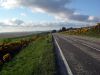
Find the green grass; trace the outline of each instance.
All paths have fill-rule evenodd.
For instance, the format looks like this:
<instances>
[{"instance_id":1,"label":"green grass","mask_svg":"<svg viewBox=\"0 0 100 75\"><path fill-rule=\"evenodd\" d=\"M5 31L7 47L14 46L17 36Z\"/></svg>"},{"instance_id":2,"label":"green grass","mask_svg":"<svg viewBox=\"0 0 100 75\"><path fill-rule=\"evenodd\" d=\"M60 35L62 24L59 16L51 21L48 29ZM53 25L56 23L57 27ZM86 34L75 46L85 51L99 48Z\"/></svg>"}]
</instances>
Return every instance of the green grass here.
<instances>
[{"instance_id":1,"label":"green grass","mask_svg":"<svg viewBox=\"0 0 100 75\"><path fill-rule=\"evenodd\" d=\"M49 36L47 36L43 37L43 36L39 39L30 44L29 46L24 49L9 62L5 63L3 66L2 70L0 71L0 75L54 75L56 73L55 66L55 59L53 49L51 38L50 34Z\"/></svg>"}]
</instances>

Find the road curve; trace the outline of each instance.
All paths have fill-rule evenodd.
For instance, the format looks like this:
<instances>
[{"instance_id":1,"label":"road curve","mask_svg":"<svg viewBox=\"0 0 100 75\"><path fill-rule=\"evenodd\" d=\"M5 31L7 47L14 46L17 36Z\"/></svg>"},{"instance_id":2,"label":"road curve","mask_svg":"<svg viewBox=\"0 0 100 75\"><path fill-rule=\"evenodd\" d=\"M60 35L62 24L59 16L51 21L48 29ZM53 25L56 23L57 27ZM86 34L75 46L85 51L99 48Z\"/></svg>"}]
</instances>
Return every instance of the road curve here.
<instances>
[{"instance_id":1,"label":"road curve","mask_svg":"<svg viewBox=\"0 0 100 75\"><path fill-rule=\"evenodd\" d=\"M69 36L65 36L60 34L53 34L54 38L58 43L66 60L67 61L72 73L74 74L72 75L100 75L100 48L98 43L92 42L88 40L83 39Z\"/></svg>"}]
</instances>

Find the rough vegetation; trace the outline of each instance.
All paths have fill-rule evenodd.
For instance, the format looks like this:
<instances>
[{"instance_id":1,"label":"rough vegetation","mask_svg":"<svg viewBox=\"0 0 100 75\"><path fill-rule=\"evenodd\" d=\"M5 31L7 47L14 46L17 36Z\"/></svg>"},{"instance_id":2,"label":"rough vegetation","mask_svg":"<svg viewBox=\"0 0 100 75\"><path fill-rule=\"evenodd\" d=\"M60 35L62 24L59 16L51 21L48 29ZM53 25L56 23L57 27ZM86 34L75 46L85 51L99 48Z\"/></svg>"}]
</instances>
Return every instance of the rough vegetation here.
<instances>
[{"instance_id":1,"label":"rough vegetation","mask_svg":"<svg viewBox=\"0 0 100 75\"><path fill-rule=\"evenodd\" d=\"M97 25L88 27L76 28L65 29L67 30L65 31L61 31L60 33L71 35L78 35L89 36L96 37L100 38L100 23L97 23Z\"/></svg>"},{"instance_id":2,"label":"rough vegetation","mask_svg":"<svg viewBox=\"0 0 100 75\"><path fill-rule=\"evenodd\" d=\"M55 59L53 49L52 43L52 39L51 35L42 35L38 37L37 40L34 41L27 46L29 47L27 47L22 50L10 61L4 64L0 72L0 75L54 75L56 74L55 63ZM9 55L10 57L9 53L7 54L3 57L7 59L10 58Z\"/></svg>"},{"instance_id":3,"label":"rough vegetation","mask_svg":"<svg viewBox=\"0 0 100 75\"><path fill-rule=\"evenodd\" d=\"M27 46L27 45L33 41L37 38L35 35L34 37L22 39L12 42L8 42L4 41L4 42L0 44L0 63L1 61L0 65L1 65L5 62L8 61L16 54L22 49Z\"/></svg>"}]
</instances>

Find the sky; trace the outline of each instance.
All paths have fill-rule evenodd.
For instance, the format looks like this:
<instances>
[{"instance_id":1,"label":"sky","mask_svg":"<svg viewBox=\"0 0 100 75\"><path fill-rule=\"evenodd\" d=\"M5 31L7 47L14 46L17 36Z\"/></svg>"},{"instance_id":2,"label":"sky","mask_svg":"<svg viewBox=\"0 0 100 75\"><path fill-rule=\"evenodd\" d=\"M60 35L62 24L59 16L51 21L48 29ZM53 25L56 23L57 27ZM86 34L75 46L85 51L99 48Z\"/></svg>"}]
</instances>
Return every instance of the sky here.
<instances>
[{"instance_id":1,"label":"sky","mask_svg":"<svg viewBox=\"0 0 100 75\"><path fill-rule=\"evenodd\" d=\"M100 7L99 9L100 4L100 0L0 0L0 32L12 32L29 31L43 31L47 30L58 29L62 27L62 26L69 27L82 27L82 25L86 25L93 24L99 22L100 22Z\"/></svg>"}]
</instances>

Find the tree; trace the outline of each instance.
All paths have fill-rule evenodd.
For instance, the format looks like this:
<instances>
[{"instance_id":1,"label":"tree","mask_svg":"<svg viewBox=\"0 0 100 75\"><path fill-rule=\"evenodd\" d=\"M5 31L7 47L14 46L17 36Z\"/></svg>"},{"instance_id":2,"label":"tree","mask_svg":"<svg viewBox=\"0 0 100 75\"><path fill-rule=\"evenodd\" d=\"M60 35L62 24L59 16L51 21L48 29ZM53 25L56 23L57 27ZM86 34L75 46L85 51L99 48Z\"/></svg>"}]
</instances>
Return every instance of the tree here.
<instances>
[{"instance_id":1,"label":"tree","mask_svg":"<svg viewBox=\"0 0 100 75\"><path fill-rule=\"evenodd\" d=\"M60 30L65 31L67 30L66 27L61 27L63 28Z\"/></svg>"},{"instance_id":2,"label":"tree","mask_svg":"<svg viewBox=\"0 0 100 75\"><path fill-rule=\"evenodd\" d=\"M52 30L52 33L56 33L57 31L56 30Z\"/></svg>"}]
</instances>

